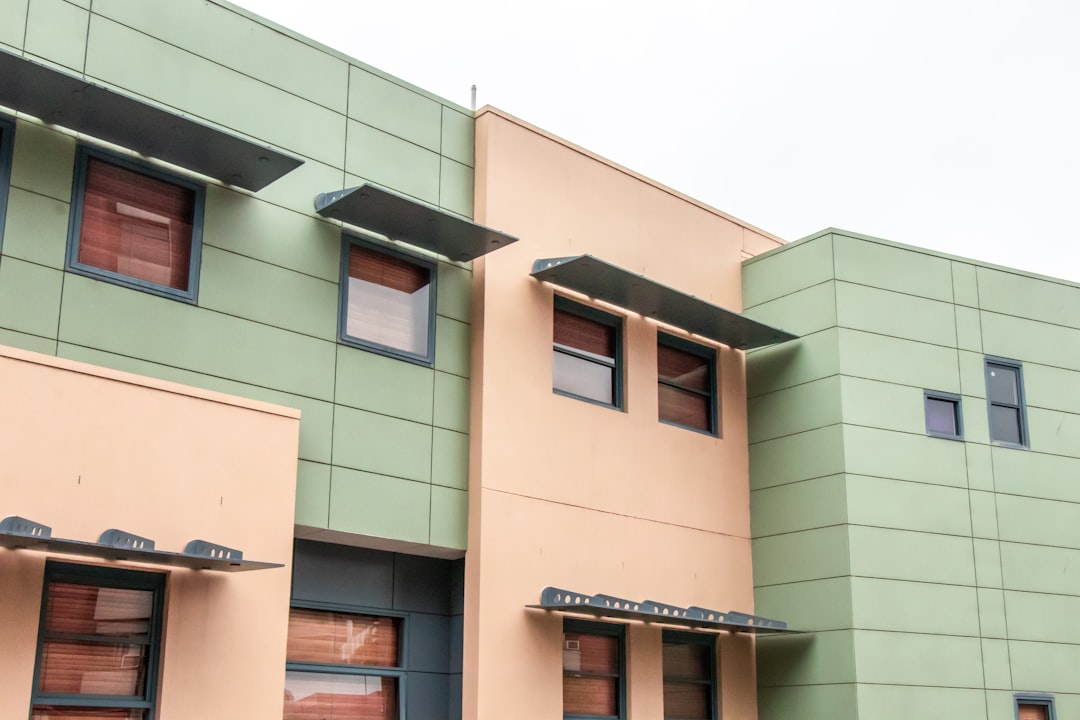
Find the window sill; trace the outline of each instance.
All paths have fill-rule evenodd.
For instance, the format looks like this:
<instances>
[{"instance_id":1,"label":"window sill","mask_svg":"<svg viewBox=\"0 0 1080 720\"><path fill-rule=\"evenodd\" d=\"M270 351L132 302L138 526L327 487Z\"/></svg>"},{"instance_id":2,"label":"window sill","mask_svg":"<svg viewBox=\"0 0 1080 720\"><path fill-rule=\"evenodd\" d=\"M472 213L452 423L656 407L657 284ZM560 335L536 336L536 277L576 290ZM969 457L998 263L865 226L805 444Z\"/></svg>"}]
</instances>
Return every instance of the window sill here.
<instances>
[{"instance_id":1,"label":"window sill","mask_svg":"<svg viewBox=\"0 0 1080 720\"><path fill-rule=\"evenodd\" d=\"M185 291L145 281L118 273L75 262L69 262L65 267L65 271L92 279L162 297L194 305L197 305L197 287L190 290Z\"/></svg>"},{"instance_id":2,"label":"window sill","mask_svg":"<svg viewBox=\"0 0 1080 720\"><path fill-rule=\"evenodd\" d=\"M410 363L429 368L434 368L434 351L424 356L399 350L391 347L349 336L339 336L338 341L340 345Z\"/></svg>"},{"instance_id":3,"label":"window sill","mask_svg":"<svg viewBox=\"0 0 1080 720\"><path fill-rule=\"evenodd\" d=\"M552 393L559 396L584 402L589 404L622 412L624 412L623 408L618 405L600 401L584 396L553 388Z\"/></svg>"}]
</instances>

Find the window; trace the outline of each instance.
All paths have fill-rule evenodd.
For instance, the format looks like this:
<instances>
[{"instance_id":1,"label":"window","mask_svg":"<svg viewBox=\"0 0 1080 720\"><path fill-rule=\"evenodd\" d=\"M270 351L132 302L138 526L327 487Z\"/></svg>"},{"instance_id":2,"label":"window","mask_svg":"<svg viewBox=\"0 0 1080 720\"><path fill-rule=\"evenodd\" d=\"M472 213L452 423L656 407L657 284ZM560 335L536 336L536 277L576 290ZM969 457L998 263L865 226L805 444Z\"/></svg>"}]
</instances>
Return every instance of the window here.
<instances>
[{"instance_id":1,"label":"window","mask_svg":"<svg viewBox=\"0 0 1080 720\"><path fill-rule=\"evenodd\" d=\"M287 641L287 658L283 720L395 720L400 717L404 678L402 666L403 618L294 607L290 612Z\"/></svg>"},{"instance_id":2,"label":"window","mask_svg":"<svg viewBox=\"0 0 1080 720\"><path fill-rule=\"evenodd\" d=\"M951 439L958 439L962 438L961 398L954 394L932 391L924 391L924 406L926 422L926 431L929 436Z\"/></svg>"},{"instance_id":3,"label":"window","mask_svg":"<svg viewBox=\"0 0 1080 720\"><path fill-rule=\"evenodd\" d=\"M0 248L2 248L3 232L5 224L7 200L9 188L15 124L0 115Z\"/></svg>"},{"instance_id":4,"label":"window","mask_svg":"<svg viewBox=\"0 0 1080 720\"><path fill-rule=\"evenodd\" d=\"M120 718L145 720L152 716L157 678L165 575L94 566L68 565L49 562L46 566L31 720L70 718Z\"/></svg>"},{"instance_id":5,"label":"window","mask_svg":"<svg viewBox=\"0 0 1080 720\"><path fill-rule=\"evenodd\" d=\"M622 404L621 353L621 318L555 296L554 305L553 334L553 389L556 393L620 408Z\"/></svg>"},{"instance_id":6,"label":"window","mask_svg":"<svg viewBox=\"0 0 1080 720\"><path fill-rule=\"evenodd\" d=\"M659 332L657 348L659 420L669 423L715 435L717 431L717 420L715 352L711 349Z\"/></svg>"},{"instance_id":7,"label":"window","mask_svg":"<svg viewBox=\"0 0 1080 720\"><path fill-rule=\"evenodd\" d=\"M664 631L663 640L663 691L665 720L713 720L717 717L716 708L717 696L715 664L716 649L713 636Z\"/></svg>"},{"instance_id":8,"label":"window","mask_svg":"<svg viewBox=\"0 0 1080 720\"><path fill-rule=\"evenodd\" d=\"M1027 447L1028 443L1021 369L1020 362L996 358L987 358L986 363L986 377L990 435L991 441L1010 445Z\"/></svg>"},{"instance_id":9,"label":"window","mask_svg":"<svg viewBox=\"0 0 1080 720\"><path fill-rule=\"evenodd\" d=\"M565 718L623 718L625 703L624 631L622 626L567 620L564 625L563 642L563 712Z\"/></svg>"},{"instance_id":10,"label":"window","mask_svg":"<svg viewBox=\"0 0 1080 720\"><path fill-rule=\"evenodd\" d=\"M1016 706L1015 711L1017 720L1056 720L1053 696L1046 694L1016 694L1015 699Z\"/></svg>"},{"instance_id":11,"label":"window","mask_svg":"<svg viewBox=\"0 0 1080 720\"><path fill-rule=\"evenodd\" d=\"M420 363L431 364L434 358L435 263L361 243L353 239L346 239L343 243L339 337L343 342Z\"/></svg>"}]
</instances>

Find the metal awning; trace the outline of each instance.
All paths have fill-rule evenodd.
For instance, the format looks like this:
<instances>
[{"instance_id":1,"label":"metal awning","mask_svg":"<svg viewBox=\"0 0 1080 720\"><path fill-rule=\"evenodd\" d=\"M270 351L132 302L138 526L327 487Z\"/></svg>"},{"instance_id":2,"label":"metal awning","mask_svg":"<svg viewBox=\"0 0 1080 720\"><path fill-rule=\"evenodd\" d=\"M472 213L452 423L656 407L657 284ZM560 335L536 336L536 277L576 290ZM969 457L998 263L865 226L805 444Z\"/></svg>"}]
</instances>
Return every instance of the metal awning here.
<instances>
[{"instance_id":1,"label":"metal awning","mask_svg":"<svg viewBox=\"0 0 1080 720\"><path fill-rule=\"evenodd\" d=\"M109 529L102 533L97 543L52 537L50 527L16 516L10 516L0 521L0 547L16 550L29 550L92 557L108 560L117 560L183 567L195 570L239 572L283 567L283 564L244 560L241 551L200 540L193 540L186 545L184 552L157 551L153 540L115 529Z\"/></svg>"},{"instance_id":2,"label":"metal awning","mask_svg":"<svg viewBox=\"0 0 1080 720\"><path fill-rule=\"evenodd\" d=\"M255 143L229 132L211 126L77 76L0 49L0 104L57 125L119 145L147 156L159 159L247 190L258 191L303 164L303 160Z\"/></svg>"},{"instance_id":3,"label":"metal awning","mask_svg":"<svg viewBox=\"0 0 1080 720\"><path fill-rule=\"evenodd\" d=\"M794 633L800 632L789 629L783 621L732 611L723 612L695 606L681 607L650 601L637 602L606 595L589 595L547 586L542 592L540 604L525 607L550 611L589 615L602 618L633 620L697 629L726 631L734 633L767 634Z\"/></svg>"},{"instance_id":4,"label":"metal awning","mask_svg":"<svg viewBox=\"0 0 1080 720\"><path fill-rule=\"evenodd\" d=\"M320 194L315 198L315 208L318 213L442 255L456 261L469 261L517 241L515 237L459 217L426 203L405 196L373 183L365 183L352 188Z\"/></svg>"},{"instance_id":5,"label":"metal awning","mask_svg":"<svg viewBox=\"0 0 1080 720\"><path fill-rule=\"evenodd\" d=\"M531 276L610 303L736 349L745 350L793 340L798 336L761 323L735 312L725 309L589 255L535 260Z\"/></svg>"}]
</instances>

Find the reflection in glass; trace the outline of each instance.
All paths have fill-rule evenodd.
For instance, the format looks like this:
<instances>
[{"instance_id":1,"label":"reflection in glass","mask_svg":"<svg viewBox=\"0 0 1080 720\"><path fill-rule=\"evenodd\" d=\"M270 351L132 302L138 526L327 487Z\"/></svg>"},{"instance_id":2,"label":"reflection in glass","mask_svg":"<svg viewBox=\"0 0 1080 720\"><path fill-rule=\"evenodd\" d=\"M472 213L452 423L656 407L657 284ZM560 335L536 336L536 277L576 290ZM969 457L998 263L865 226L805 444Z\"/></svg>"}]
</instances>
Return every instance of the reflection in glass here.
<instances>
[{"instance_id":1,"label":"reflection in glass","mask_svg":"<svg viewBox=\"0 0 1080 720\"><path fill-rule=\"evenodd\" d=\"M1020 413L1018 408L999 406L994 405L990 409L991 438L996 441L1018 444L1022 444Z\"/></svg>"},{"instance_id":2,"label":"reflection in glass","mask_svg":"<svg viewBox=\"0 0 1080 720\"><path fill-rule=\"evenodd\" d=\"M384 254L354 244L350 247L349 258L345 331L348 336L425 357L428 353L431 269L398 257Z\"/></svg>"},{"instance_id":3,"label":"reflection in glass","mask_svg":"<svg viewBox=\"0 0 1080 720\"><path fill-rule=\"evenodd\" d=\"M926 401L926 417L927 431L944 435L959 436L957 417L957 405L956 401L938 398L928 397Z\"/></svg>"},{"instance_id":4,"label":"reflection in glass","mask_svg":"<svg viewBox=\"0 0 1080 720\"><path fill-rule=\"evenodd\" d=\"M398 716L398 681L395 677L286 671L283 720L395 720Z\"/></svg>"},{"instance_id":5,"label":"reflection in glass","mask_svg":"<svg viewBox=\"0 0 1080 720\"><path fill-rule=\"evenodd\" d=\"M608 404L614 404L614 368L607 365L599 364L576 356L563 353L556 349L553 353L553 388L557 390Z\"/></svg>"},{"instance_id":6,"label":"reflection in glass","mask_svg":"<svg viewBox=\"0 0 1080 720\"><path fill-rule=\"evenodd\" d=\"M1000 365L988 364L988 389L990 402L1012 405L1019 405L1018 374L1016 369Z\"/></svg>"}]
</instances>

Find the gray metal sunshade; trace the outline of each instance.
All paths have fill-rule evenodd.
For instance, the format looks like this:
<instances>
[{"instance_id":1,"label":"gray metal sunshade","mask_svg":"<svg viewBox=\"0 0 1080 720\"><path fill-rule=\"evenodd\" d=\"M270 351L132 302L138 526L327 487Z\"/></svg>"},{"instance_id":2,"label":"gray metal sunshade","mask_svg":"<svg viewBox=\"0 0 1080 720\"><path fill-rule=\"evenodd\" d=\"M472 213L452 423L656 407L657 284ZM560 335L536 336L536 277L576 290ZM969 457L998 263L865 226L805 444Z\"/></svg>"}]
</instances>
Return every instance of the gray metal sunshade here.
<instances>
[{"instance_id":1,"label":"gray metal sunshade","mask_svg":"<svg viewBox=\"0 0 1080 720\"><path fill-rule=\"evenodd\" d=\"M316 197L315 208L320 215L336 219L445 256L456 261L469 261L517 241L517 238L456 216L423 202L413 199L372 183L365 183L356 187L320 194Z\"/></svg>"},{"instance_id":2,"label":"gray metal sunshade","mask_svg":"<svg viewBox=\"0 0 1080 720\"><path fill-rule=\"evenodd\" d=\"M532 276L610 303L737 349L746 350L796 339L795 335L753 320L743 315L712 304L606 262L590 255L535 260Z\"/></svg>"},{"instance_id":3,"label":"gray metal sunshade","mask_svg":"<svg viewBox=\"0 0 1080 720\"><path fill-rule=\"evenodd\" d=\"M0 104L57 125L107 141L247 190L258 191L303 164L302 160L124 94L4 50L0 50Z\"/></svg>"},{"instance_id":4,"label":"gray metal sunshade","mask_svg":"<svg viewBox=\"0 0 1080 720\"><path fill-rule=\"evenodd\" d=\"M782 621L733 611L722 612L694 606L684 608L651 601L638 602L601 594L589 595L547 586L542 592L540 604L527 606L528 608L591 615L595 617L634 620L698 629L719 630L755 634L798 633Z\"/></svg>"}]
</instances>

